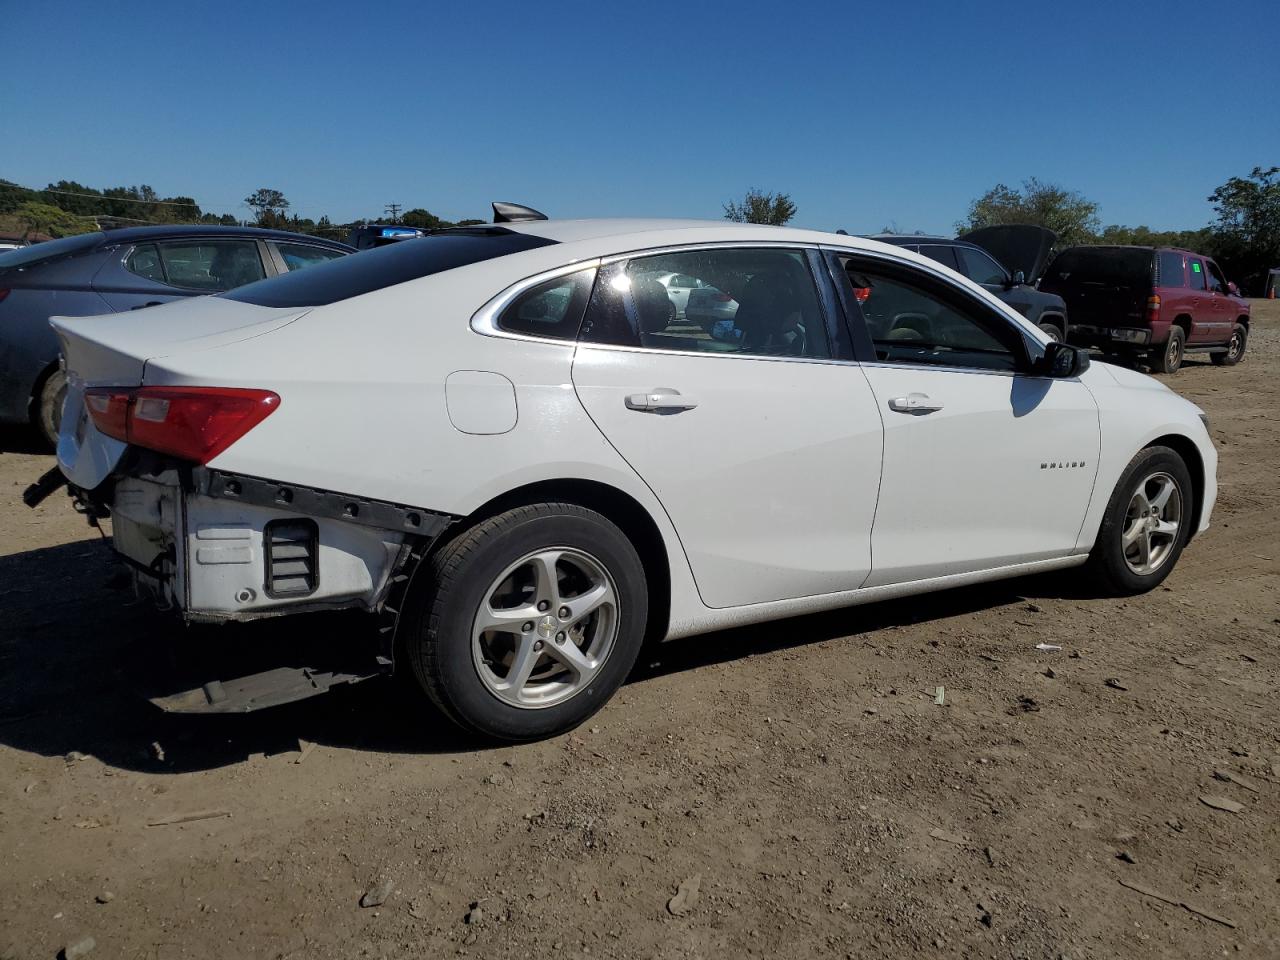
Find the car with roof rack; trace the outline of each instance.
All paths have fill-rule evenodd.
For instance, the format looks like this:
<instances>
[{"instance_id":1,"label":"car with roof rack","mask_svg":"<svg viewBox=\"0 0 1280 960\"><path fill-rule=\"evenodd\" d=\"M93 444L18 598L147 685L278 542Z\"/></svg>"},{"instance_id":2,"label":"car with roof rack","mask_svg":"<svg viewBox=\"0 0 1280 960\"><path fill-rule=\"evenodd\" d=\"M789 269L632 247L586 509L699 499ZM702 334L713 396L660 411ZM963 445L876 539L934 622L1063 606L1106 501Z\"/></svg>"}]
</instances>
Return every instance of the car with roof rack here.
<instances>
[{"instance_id":1,"label":"car with roof rack","mask_svg":"<svg viewBox=\"0 0 1280 960\"><path fill-rule=\"evenodd\" d=\"M70 382L56 468L25 495L35 505L65 482L80 512L112 526L112 543L138 591L191 622L228 622L340 609L365 611L371 629L345 639L360 664L293 663L244 678L223 674L215 640L204 646L210 676L197 687L154 698L163 709L198 713L244 711L389 673L404 673L449 719L486 737L522 742L566 731L597 711L627 678L644 644L1005 577L1086 567L1104 592L1141 593L1165 580L1187 543L1208 525L1216 494L1216 454L1201 410L1150 378L1101 363L1047 334L983 287L902 246L808 230L702 221L552 220L505 204L491 225L445 230L213 296L107 317L54 319ZM676 274L727 294L736 305L720 337L675 316L661 278Z\"/></svg>"}]
</instances>

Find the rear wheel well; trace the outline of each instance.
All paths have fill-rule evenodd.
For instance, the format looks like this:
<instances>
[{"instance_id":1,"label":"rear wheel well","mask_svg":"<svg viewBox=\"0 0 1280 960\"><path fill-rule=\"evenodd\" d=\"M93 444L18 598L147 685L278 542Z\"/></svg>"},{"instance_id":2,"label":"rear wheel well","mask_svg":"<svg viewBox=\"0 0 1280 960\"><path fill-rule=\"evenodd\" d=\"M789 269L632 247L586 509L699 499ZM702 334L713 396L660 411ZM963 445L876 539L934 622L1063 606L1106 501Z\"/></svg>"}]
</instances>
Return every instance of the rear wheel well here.
<instances>
[{"instance_id":1,"label":"rear wheel well","mask_svg":"<svg viewBox=\"0 0 1280 960\"><path fill-rule=\"evenodd\" d=\"M1171 449L1181 457L1190 473L1193 485L1193 501L1192 522L1188 536L1188 540L1195 536L1199 528L1204 504L1205 482L1204 464L1199 451L1194 442L1182 435L1173 434L1161 437L1152 441L1146 448L1163 446Z\"/></svg>"},{"instance_id":2,"label":"rear wheel well","mask_svg":"<svg viewBox=\"0 0 1280 960\"><path fill-rule=\"evenodd\" d=\"M577 479L558 479L534 483L511 490L489 501L459 522L437 541L437 546L488 518L518 507L547 502L573 503L601 514L615 524L636 548L646 575L649 597L649 621L646 631L646 641L659 641L667 634L670 612L671 577L665 544L659 529L646 509L629 495L604 483Z\"/></svg>"},{"instance_id":3,"label":"rear wheel well","mask_svg":"<svg viewBox=\"0 0 1280 960\"><path fill-rule=\"evenodd\" d=\"M1188 339L1191 332L1192 323L1191 316L1184 314L1180 314L1174 318L1171 325L1179 327L1183 330L1184 336Z\"/></svg>"},{"instance_id":4,"label":"rear wheel well","mask_svg":"<svg viewBox=\"0 0 1280 960\"><path fill-rule=\"evenodd\" d=\"M1066 331L1066 320L1063 315L1055 313L1042 313L1036 323L1041 326L1048 325L1056 327L1061 334L1065 335Z\"/></svg>"}]
</instances>

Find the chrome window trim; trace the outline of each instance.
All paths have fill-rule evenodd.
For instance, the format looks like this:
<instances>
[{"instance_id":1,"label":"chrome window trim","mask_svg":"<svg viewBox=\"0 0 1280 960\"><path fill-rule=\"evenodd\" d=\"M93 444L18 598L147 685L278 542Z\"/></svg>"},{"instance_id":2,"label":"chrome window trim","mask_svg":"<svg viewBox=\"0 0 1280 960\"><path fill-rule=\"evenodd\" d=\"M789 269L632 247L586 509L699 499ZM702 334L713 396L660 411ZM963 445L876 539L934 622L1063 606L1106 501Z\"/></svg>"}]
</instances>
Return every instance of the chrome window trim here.
<instances>
[{"instance_id":1,"label":"chrome window trim","mask_svg":"<svg viewBox=\"0 0 1280 960\"><path fill-rule=\"evenodd\" d=\"M590 283L594 285L596 275L602 263L598 257L566 265L536 274L519 281L508 287L481 307L471 318L470 326L473 331L484 336L530 342L573 346L578 339L532 335L503 329L498 324L498 318L513 301L531 288L547 281L589 270L591 271Z\"/></svg>"}]
</instances>

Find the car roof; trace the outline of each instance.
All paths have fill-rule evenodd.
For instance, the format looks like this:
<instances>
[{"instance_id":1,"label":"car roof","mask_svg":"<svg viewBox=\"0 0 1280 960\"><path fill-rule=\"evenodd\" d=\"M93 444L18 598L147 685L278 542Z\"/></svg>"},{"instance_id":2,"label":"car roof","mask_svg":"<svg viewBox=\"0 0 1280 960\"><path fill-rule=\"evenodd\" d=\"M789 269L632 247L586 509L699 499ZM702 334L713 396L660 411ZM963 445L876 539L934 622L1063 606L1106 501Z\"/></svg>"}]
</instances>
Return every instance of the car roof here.
<instances>
[{"instance_id":1,"label":"car roof","mask_svg":"<svg viewBox=\"0 0 1280 960\"><path fill-rule=\"evenodd\" d=\"M541 237L565 244L609 241L609 246L619 251L707 242L782 242L829 245L874 251L880 245L873 239L800 228L740 223L721 220L669 219L617 219L547 220L520 221L463 228L458 230L505 229Z\"/></svg>"},{"instance_id":2,"label":"car roof","mask_svg":"<svg viewBox=\"0 0 1280 960\"><path fill-rule=\"evenodd\" d=\"M354 251L352 247L338 241L289 231L252 227L213 225L188 224L184 225L153 225L103 230L104 243L131 243L162 239L202 237L231 237L284 240L295 242L300 241L346 251Z\"/></svg>"}]
</instances>

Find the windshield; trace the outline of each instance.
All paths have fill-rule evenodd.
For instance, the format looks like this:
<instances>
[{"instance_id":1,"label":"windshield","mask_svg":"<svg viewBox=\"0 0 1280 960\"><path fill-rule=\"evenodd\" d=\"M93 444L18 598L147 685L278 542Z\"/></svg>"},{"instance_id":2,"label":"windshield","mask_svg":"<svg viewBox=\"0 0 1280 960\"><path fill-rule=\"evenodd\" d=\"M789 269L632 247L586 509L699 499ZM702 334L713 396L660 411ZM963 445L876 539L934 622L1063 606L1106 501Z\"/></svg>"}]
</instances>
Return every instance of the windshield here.
<instances>
[{"instance_id":1,"label":"windshield","mask_svg":"<svg viewBox=\"0 0 1280 960\"><path fill-rule=\"evenodd\" d=\"M1150 249L1118 247L1077 247L1067 249L1054 260L1044 278L1055 286L1082 284L1104 284L1131 287L1149 286L1151 279L1153 254Z\"/></svg>"},{"instance_id":2,"label":"windshield","mask_svg":"<svg viewBox=\"0 0 1280 960\"><path fill-rule=\"evenodd\" d=\"M48 260L89 250L104 240L104 233L95 232L35 244L29 247L20 248L0 255L0 271L25 267Z\"/></svg>"},{"instance_id":3,"label":"windshield","mask_svg":"<svg viewBox=\"0 0 1280 960\"><path fill-rule=\"evenodd\" d=\"M345 257L323 264L249 284L223 295L228 299L269 307L304 307L325 305L411 280L467 265L552 244L552 240L499 228L485 228L477 231L443 233L412 239Z\"/></svg>"}]
</instances>

